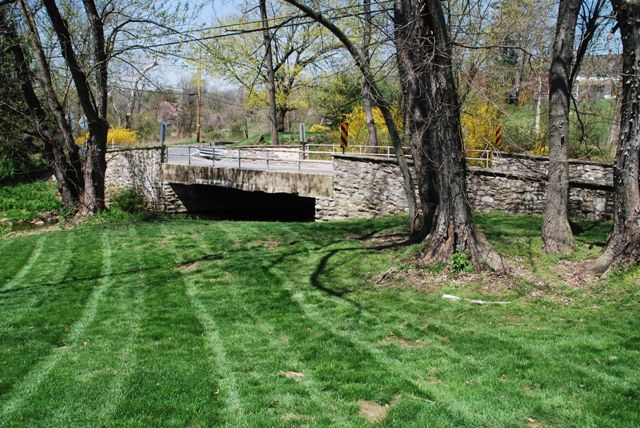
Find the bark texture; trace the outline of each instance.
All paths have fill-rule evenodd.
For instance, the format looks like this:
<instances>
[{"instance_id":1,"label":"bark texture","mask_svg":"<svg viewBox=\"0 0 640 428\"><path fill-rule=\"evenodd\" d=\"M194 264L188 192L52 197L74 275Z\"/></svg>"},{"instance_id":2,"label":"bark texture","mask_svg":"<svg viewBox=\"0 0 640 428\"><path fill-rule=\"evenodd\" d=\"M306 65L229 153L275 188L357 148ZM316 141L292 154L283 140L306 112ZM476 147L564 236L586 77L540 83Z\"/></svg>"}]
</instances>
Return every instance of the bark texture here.
<instances>
[{"instance_id":1,"label":"bark texture","mask_svg":"<svg viewBox=\"0 0 640 428\"><path fill-rule=\"evenodd\" d=\"M411 140L421 201L424 214L424 225L427 235L425 257L427 261L446 261L455 252L467 253L478 269L505 270L502 257L492 249L485 237L475 227L472 217L466 189L466 167L460 119L460 109L453 71L449 30L446 24L440 0L397 0L395 10L395 23L398 57L401 64L403 89L408 111Z\"/></svg>"},{"instance_id":2,"label":"bark texture","mask_svg":"<svg viewBox=\"0 0 640 428\"><path fill-rule=\"evenodd\" d=\"M582 0L560 0L552 60L550 70L549 117L549 165L546 206L543 215L542 237L545 251L552 253L569 251L573 248L574 242L568 219L569 185L568 142L569 106L571 95L571 78L573 66L575 31Z\"/></svg>"},{"instance_id":3,"label":"bark texture","mask_svg":"<svg viewBox=\"0 0 640 428\"><path fill-rule=\"evenodd\" d=\"M622 93L620 131L614 169L614 205L613 228L603 254L599 257L593 267L594 272L606 274L617 268L624 268L640 262L640 187L639 183L640 155L640 3L636 0L612 0L622 40L623 52Z\"/></svg>"}]
</instances>

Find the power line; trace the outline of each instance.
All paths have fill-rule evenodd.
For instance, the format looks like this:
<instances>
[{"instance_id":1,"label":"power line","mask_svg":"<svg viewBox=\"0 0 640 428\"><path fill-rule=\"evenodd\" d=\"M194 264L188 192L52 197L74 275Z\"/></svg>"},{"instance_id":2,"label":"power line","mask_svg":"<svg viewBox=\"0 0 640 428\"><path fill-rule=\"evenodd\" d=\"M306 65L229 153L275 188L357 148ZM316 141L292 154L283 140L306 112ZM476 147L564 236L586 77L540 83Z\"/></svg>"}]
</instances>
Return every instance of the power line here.
<instances>
[{"instance_id":1,"label":"power line","mask_svg":"<svg viewBox=\"0 0 640 428\"><path fill-rule=\"evenodd\" d=\"M194 37L184 40L170 41L147 45L142 45L136 44L120 48L121 52L128 51L150 49L172 46L183 44L197 43L205 41L228 37L232 37L251 33L260 32L264 30L263 28L239 30L231 32L224 34L216 34L208 36ZM271 29L277 29L309 24L314 24L317 22L313 19L309 19L304 21L285 23L268 27ZM365 11L358 13L352 13L334 16L329 18L335 20L351 17L358 17L364 15ZM393 10L389 8L390 9L379 9L371 13L379 13ZM288 21L301 18L300 14L289 17Z\"/></svg>"}]
</instances>

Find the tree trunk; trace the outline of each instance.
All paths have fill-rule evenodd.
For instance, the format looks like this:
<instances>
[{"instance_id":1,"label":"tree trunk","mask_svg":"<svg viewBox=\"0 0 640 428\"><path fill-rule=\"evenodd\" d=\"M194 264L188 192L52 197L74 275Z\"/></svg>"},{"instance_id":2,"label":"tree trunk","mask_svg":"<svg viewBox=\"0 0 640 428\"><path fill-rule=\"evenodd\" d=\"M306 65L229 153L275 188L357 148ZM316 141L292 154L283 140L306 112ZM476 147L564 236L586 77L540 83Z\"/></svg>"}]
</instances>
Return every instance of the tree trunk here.
<instances>
[{"instance_id":1,"label":"tree trunk","mask_svg":"<svg viewBox=\"0 0 640 428\"><path fill-rule=\"evenodd\" d=\"M425 216L426 243L425 262L447 261L454 252L467 253L478 269L489 268L499 270L505 269L502 257L492 249L487 241L474 225L467 196L466 181L466 167L461 127L459 102L454 80L449 32L446 25L440 0L397 0L395 11L395 20L397 51L405 75L402 80L407 99L412 145L422 204Z\"/></svg>"},{"instance_id":2,"label":"tree trunk","mask_svg":"<svg viewBox=\"0 0 640 428\"><path fill-rule=\"evenodd\" d=\"M551 253L570 251L573 247L574 243L573 235L568 221L569 197L568 138L569 107L571 92L572 61L574 53L575 30L582 0L560 0L552 60L550 69L549 120L549 136L548 143L550 150L546 206L543 214L542 237L545 251Z\"/></svg>"},{"instance_id":3,"label":"tree trunk","mask_svg":"<svg viewBox=\"0 0 640 428\"><path fill-rule=\"evenodd\" d=\"M371 96L368 85L363 83L362 88L363 106L367 127L368 136L371 153L377 153L378 141L377 131L373 114L373 109L371 100ZM372 21L371 12L371 0L364 0L363 5L363 10L364 14L363 21L363 38L362 51L364 60L370 69L371 58L369 46L371 42Z\"/></svg>"},{"instance_id":4,"label":"tree trunk","mask_svg":"<svg viewBox=\"0 0 640 428\"><path fill-rule=\"evenodd\" d=\"M82 217L90 215L105 208L104 193L104 176L106 168L106 162L105 158L107 141L108 123L106 119L108 95L108 60L105 50L104 36L102 23L93 0L83 0L86 14L89 19L92 33L98 99L94 98L87 76L81 67L77 59L71 35L69 29L54 0L42 0L61 48L62 55L69 68L78 96L79 101L88 122L89 138L86 144L86 157L84 165L84 191L78 216Z\"/></svg>"},{"instance_id":5,"label":"tree trunk","mask_svg":"<svg viewBox=\"0 0 640 428\"><path fill-rule=\"evenodd\" d=\"M266 0L259 0L259 5L261 16L263 30L263 34L265 50L265 61L267 72L268 99L269 109L269 119L271 135L271 145L279 145L278 133L279 131L279 125L276 108L276 93L275 76L273 64L273 58L271 40L268 21L266 5ZM281 121L280 126L284 131L284 117L282 117L282 123Z\"/></svg>"},{"instance_id":6,"label":"tree trunk","mask_svg":"<svg viewBox=\"0 0 640 428\"><path fill-rule=\"evenodd\" d=\"M37 122L37 132L43 143L43 152L46 162L52 169L56 178L64 207L68 209L76 209L84 186L81 168L81 163L78 148L74 141L71 129L66 119L64 110L56 95L51 78L51 74L40 39L36 23L31 11L25 2L19 2L32 40L38 73L38 79L42 85L46 101L58 127L58 133L52 134L48 128L48 121L47 114L35 92L31 79L31 73L17 33L13 24L1 13L2 25L7 29L6 34L12 41L11 47L17 73L21 80L22 91L29 108L34 115Z\"/></svg>"},{"instance_id":7,"label":"tree trunk","mask_svg":"<svg viewBox=\"0 0 640 428\"><path fill-rule=\"evenodd\" d=\"M620 88L618 88L614 110L612 117L611 127L610 129L607 146L613 158L615 158L617 150L617 147L620 135L620 124L621 118L622 100L622 96ZM615 82L611 84L616 84Z\"/></svg>"},{"instance_id":8,"label":"tree trunk","mask_svg":"<svg viewBox=\"0 0 640 428\"><path fill-rule=\"evenodd\" d=\"M537 79L536 100L535 118L534 131L536 136L539 137L541 133L541 124L542 102L542 76L537 72L536 81Z\"/></svg>"},{"instance_id":9,"label":"tree trunk","mask_svg":"<svg viewBox=\"0 0 640 428\"><path fill-rule=\"evenodd\" d=\"M617 268L625 268L640 261L640 113L640 77L638 73L640 69L640 11L640 3L634 0L612 0L621 34L623 50L622 55L623 60L620 133L614 168L614 205L613 228L603 254L599 257L592 268L596 272L606 274Z\"/></svg>"},{"instance_id":10,"label":"tree trunk","mask_svg":"<svg viewBox=\"0 0 640 428\"><path fill-rule=\"evenodd\" d=\"M285 132L286 128L285 126L287 109L278 107L276 109L276 116L275 125L276 123L275 129L279 132Z\"/></svg>"}]
</instances>

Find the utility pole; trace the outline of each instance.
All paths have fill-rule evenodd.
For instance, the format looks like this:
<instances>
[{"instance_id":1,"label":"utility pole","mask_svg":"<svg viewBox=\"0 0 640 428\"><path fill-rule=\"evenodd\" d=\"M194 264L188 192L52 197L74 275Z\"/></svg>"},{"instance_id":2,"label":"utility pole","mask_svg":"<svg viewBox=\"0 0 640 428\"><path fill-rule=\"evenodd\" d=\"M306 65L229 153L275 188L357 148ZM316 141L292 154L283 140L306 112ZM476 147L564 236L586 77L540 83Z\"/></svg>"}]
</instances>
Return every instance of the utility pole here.
<instances>
[{"instance_id":1,"label":"utility pole","mask_svg":"<svg viewBox=\"0 0 640 428\"><path fill-rule=\"evenodd\" d=\"M200 143L201 129L201 82L202 80L201 76L202 72L202 68L201 47L199 47L199 57L197 70L196 77L196 135L196 143L198 144Z\"/></svg>"},{"instance_id":2,"label":"utility pole","mask_svg":"<svg viewBox=\"0 0 640 428\"><path fill-rule=\"evenodd\" d=\"M274 74L271 38L267 14L266 0L259 0L259 6L262 20L263 34L265 49L265 61L267 70L268 78L267 84L268 88L269 117L271 133L271 145L279 145L276 115L275 77Z\"/></svg>"}]
</instances>

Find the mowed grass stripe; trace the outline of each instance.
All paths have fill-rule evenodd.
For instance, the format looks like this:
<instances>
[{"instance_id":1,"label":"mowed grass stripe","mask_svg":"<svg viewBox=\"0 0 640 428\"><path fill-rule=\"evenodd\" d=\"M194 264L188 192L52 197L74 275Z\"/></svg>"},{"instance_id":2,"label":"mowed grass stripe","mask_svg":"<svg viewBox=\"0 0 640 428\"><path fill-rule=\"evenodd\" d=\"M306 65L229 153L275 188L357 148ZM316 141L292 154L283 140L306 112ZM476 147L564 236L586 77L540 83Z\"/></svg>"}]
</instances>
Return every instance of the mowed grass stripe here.
<instances>
[{"instance_id":1,"label":"mowed grass stripe","mask_svg":"<svg viewBox=\"0 0 640 428\"><path fill-rule=\"evenodd\" d=\"M0 322L4 328L0 329L0 405L5 395L44 358L57 347L63 346L70 327L79 319L90 296L97 285L102 267L102 259L101 236L96 233L69 233L55 236L65 237L64 242L68 246L62 253L62 257L70 257L61 261L61 270L51 273L45 282L32 282L27 286L0 294ZM25 238L17 238L18 242ZM49 242L58 241L53 238Z\"/></svg>"},{"instance_id":2,"label":"mowed grass stripe","mask_svg":"<svg viewBox=\"0 0 640 428\"><path fill-rule=\"evenodd\" d=\"M7 421L16 410L36 391L65 354L74 346L75 346L88 325L93 321L101 298L104 292L110 286L111 264L111 249L108 234L102 233L102 244L103 262L99 284L94 290L87 303L80 318L75 322L65 340L66 345L54 349L52 353L36 365L13 389L5 399L0 411L0 422Z\"/></svg>"},{"instance_id":3,"label":"mowed grass stripe","mask_svg":"<svg viewBox=\"0 0 640 428\"><path fill-rule=\"evenodd\" d=\"M50 415L46 422L52 426L91 425L107 425L126 394L126 385L130 380L137 363L135 345L139 336L141 313L143 309L143 287L145 272L140 266L139 238L134 227L126 229L109 231L112 243L112 268L111 285L103 294L102 303L97 310L95 318L83 335L82 344L69 353L52 371L48 379L49 388L44 388L31 398L37 404L20 416L31 423L38 420L39 415ZM60 402L69 403L65 406L58 406Z\"/></svg>"},{"instance_id":4,"label":"mowed grass stripe","mask_svg":"<svg viewBox=\"0 0 640 428\"><path fill-rule=\"evenodd\" d=\"M173 250L166 243L165 234L157 224L143 224L136 224L142 246L139 251L144 255L145 283L141 284L145 293L145 304L141 314L140 334L135 349L138 361L127 387L123 403L112 416L111 425L120 426L220 426L222 404L217 393L220 388L217 382L217 375L211 373L206 340L203 329L186 294L185 285L172 258ZM172 227L171 233L180 233L184 230L179 223Z\"/></svg>"},{"instance_id":5,"label":"mowed grass stripe","mask_svg":"<svg viewBox=\"0 0 640 428\"><path fill-rule=\"evenodd\" d=\"M289 271L285 272L275 265L270 270L281 278L282 287L287 290L292 299L299 307L304 316L313 324L344 340L343 349L357 350L364 355L369 355L383 370L391 378L401 380L413 386L409 388L403 388L405 392L415 390L403 396L404 400L413 401L414 408L418 411L426 411L432 414L438 413L446 421L446 425L466 424L473 423L473 420L466 420L464 415L468 414L451 407L449 403L439 401L436 388L428 382L426 374L423 367L409 363L390 354L388 349L382 346L368 334L363 337L363 332L369 332L361 326L347 327L351 321L352 315L348 315L344 319L344 314L353 314L354 306L340 297L317 290L310 282L305 287L301 287L300 275L296 275ZM302 252L293 257L298 261L297 266L302 267L307 266L306 271L312 273L326 253L312 249L308 253ZM329 306L338 306L343 317L335 318L335 314L325 308L319 309L318 303ZM366 308L361 306L356 312L362 317L362 325L366 325ZM309 301L310 296L318 302L313 303Z\"/></svg>"},{"instance_id":6,"label":"mowed grass stripe","mask_svg":"<svg viewBox=\"0 0 640 428\"><path fill-rule=\"evenodd\" d=\"M47 235L41 235L37 240L31 254L27 260L16 274L0 288L0 291L4 291L12 289L20 284L23 279L30 271L40 256L47 238ZM7 254L7 258L11 256Z\"/></svg>"},{"instance_id":7,"label":"mowed grass stripe","mask_svg":"<svg viewBox=\"0 0 640 428\"><path fill-rule=\"evenodd\" d=\"M2 287L14 277L22 268L33 252L34 248L41 236L27 236L29 237L15 238L6 241L0 250L1 269L0 270L0 287Z\"/></svg>"},{"instance_id":8,"label":"mowed grass stripe","mask_svg":"<svg viewBox=\"0 0 640 428\"><path fill-rule=\"evenodd\" d=\"M220 312L220 306L238 308L238 317L220 316L229 343L241 343L241 347L234 347L234 359L239 371L248 371L241 362L246 361L256 362L259 357L265 380L273 378L273 396L269 397L272 402L279 399L281 406L275 410L280 414L272 423L281 424L287 421L342 426L354 417L353 412L345 412L344 400L332 395L332 391L326 390L326 386L315 379L313 369L307 365L301 352L297 348L299 336L287 337L293 330L304 331L304 337L308 339L313 326L300 322L300 313L282 309L288 307L286 297L274 294L274 290L263 287L274 279L265 270L256 275L255 266L263 257L262 237L259 224L253 224L243 231L246 235L254 237L255 244L251 244L254 262L251 269L228 269L226 264L208 265L195 275L189 276L192 289L196 289L207 303L207 312ZM207 234L203 241L204 245L220 244L229 240ZM212 230L222 229L237 238L237 229L228 223ZM281 372L302 373L303 377L295 380L285 379ZM247 329L251 329L252 335L239 341L233 336L239 336ZM253 423L257 423L265 415L253 413ZM206 277L212 277L212 283L205 281ZM246 254L244 249L233 251ZM268 299L272 304L262 306ZM253 395L249 389L244 395ZM253 288L254 284L258 285L258 290ZM208 249L209 254L214 250Z\"/></svg>"},{"instance_id":9,"label":"mowed grass stripe","mask_svg":"<svg viewBox=\"0 0 640 428\"><path fill-rule=\"evenodd\" d=\"M225 321L218 324L238 372L250 373L241 378L240 385L244 397L251 397L247 406L254 423L276 424L309 422L330 425L358 422L358 400L382 397L389 403L400 389L412 389L404 380L397 382L386 375L386 368L373 360L365 352L354 351L351 342L333 334L305 317L287 291L278 286L280 280L270 273L265 265L278 250L272 237L247 231L248 225L239 230L232 224L222 225L233 236L232 243L240 240L239 232L253 240L226 253L218 273L215 266L209 264L192 273L199 278L200 299L218 319ZM304 372L304 378L298 382L278 375L280 371ZM227 245L219 237L207 234L203 242ZM303 268L291 275L296 278L310 276ZM274 414L263 415L264 407L273 408ZM268 225L281 232L281 225ZM294 236L285 229L282 234ZM284 245L293 252L297 249ZM247 330L255 333L246 336Z\"/></svg>"},{"instance_id":10,"label":"mowed grass stripe","mask_svg":"<svg viewBox=\"0 0 640 428\"><path fill-rule=\"evenodd\" d=\"M196 291L192 283L187 279L187 275L184 275L182 270L178 269L178 272L185 286L186 293L189 298L198 319L203 328L209 353L213 356L210 367L212 375L218 377L218 382L225 400L225 408L223 413L226 423L235 426L248 426L244 414L240 397L236 385L236 379L226 355L225 347L220 337L216 323L196 296ZM184 262L184 257L180 257L174 252L168 252L174 262L178 265ZM167 227L164 224L161 228L165 237L171 239L172 235ZM217 243L224 241L218 237Z\"/></svg>"}]
</instances>

